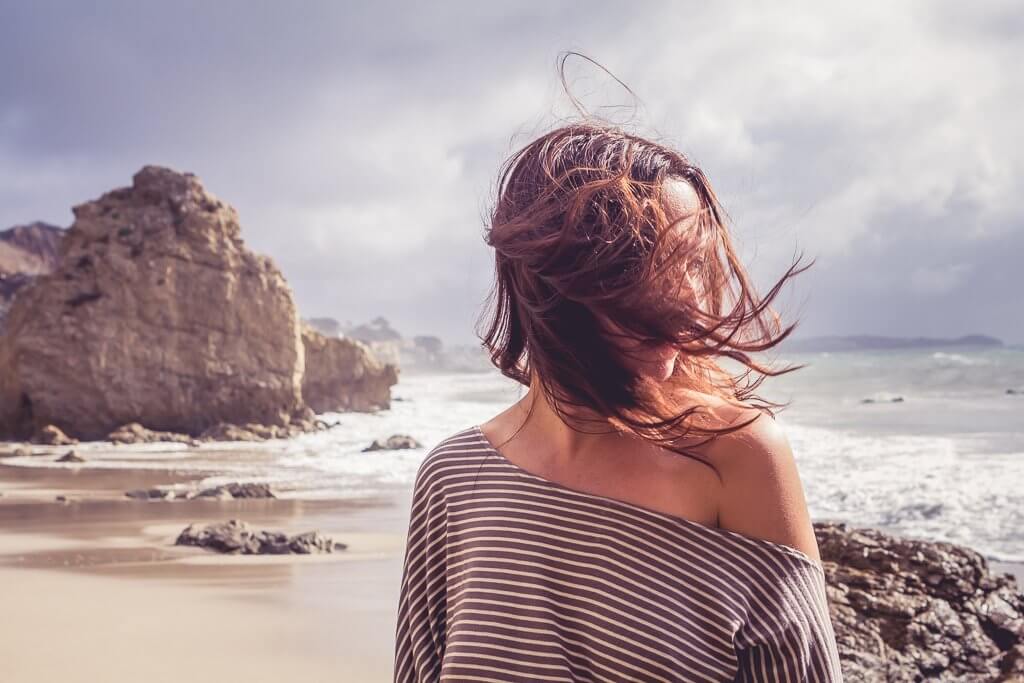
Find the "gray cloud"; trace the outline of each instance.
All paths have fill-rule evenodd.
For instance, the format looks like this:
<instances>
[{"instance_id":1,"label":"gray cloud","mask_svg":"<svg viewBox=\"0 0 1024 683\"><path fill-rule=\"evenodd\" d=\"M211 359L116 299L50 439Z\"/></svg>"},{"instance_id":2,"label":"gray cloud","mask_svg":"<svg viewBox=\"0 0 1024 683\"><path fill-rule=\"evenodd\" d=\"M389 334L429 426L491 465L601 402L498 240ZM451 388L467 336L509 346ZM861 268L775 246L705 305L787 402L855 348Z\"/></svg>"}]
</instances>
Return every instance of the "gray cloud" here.
<instances>
[{"instance_id":1,"label":"gray cloud","mask_svg":"<svg viewBox=\"0 0 1024 683\"><path fill-rule=\"evenodd\" d=\"M406 334L436 333L450 341L472 341L472 325L490 285L493 264L480 236L498 165L509 152L570 111L558 90L554 65L559 50L580 49L608 66L642 97L635 122L647 133L677 145L706 170L733 218L733 228L757 280L766 291L800 249L819 261L795 282L793 295L802 301L800 333L994 334L1012 341L1024 340L1024 322L1009 275L1024 251L1024 210L1018 195L1024 148L1015 115L1024 101L1024 88L1012 65L1022 62L1021 15L1011 2L863 4L842 7L748 5L745 9L667 2L642 3L627 15L613 3L493 8L485 3L299 3L104 3L102 12L73 3L38 2L0 8L0 63L14 66L0 71L0 227L40 219L68 225L71 206L123 184L145 163L195 171L212 191L239 208L246 242L275 259L295 289L303 314L362 320L382 313ZM589 106L632 104L623 92L580 65L572 84ZM628 118L629 106L608 111Z\"/></svg>"}]
</instances>

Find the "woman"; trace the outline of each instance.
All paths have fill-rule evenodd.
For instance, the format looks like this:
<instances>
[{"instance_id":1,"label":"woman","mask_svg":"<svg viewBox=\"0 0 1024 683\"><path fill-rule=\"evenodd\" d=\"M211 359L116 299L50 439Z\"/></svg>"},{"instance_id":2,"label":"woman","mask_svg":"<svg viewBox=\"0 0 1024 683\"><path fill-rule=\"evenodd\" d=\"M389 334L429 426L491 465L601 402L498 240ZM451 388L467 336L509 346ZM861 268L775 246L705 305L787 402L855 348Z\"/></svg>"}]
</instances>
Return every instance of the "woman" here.
<instances>
[{"instance_id":1,"label":"woman","mask_svg":"<svg viewBox=\"0 0 1024 683\"><path fill-rule=\"evenodd\" d=\"M770 349L789 334L768 306L786 279L799 272L794 265L763 300L757 296L733 248L717 199L703 173L681 153L608 124L586 120L550 131L518 151L503 166L487 238L496 258L495 307L484 341L497 368L529 389L525 397L492 419L451 434L426 455L416 478L398 615L395 681L838 681L842 679L819 554L793 454L769 407L751 394L765 375L783 374L761 366L748 353ZM728 356L748 368L734 378L716 360ZM753 369L761 378L743 383Z\"/></svg>"}]
</instances>

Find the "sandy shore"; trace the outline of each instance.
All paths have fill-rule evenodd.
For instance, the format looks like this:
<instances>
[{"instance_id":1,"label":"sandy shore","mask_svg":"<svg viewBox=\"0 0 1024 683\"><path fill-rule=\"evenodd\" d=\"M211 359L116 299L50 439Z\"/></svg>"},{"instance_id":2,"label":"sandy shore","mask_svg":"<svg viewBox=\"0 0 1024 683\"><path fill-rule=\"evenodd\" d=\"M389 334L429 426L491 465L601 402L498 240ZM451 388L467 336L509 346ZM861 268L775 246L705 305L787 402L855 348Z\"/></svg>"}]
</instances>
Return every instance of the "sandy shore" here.
<instances>
[{"instance_id":1,"label":"sandy shore","mask_svg":"<svg viewBox=\"0 0 1024 683\"><path fill-rule=\"evenodd\" d=\"M391 680L395 619L410 492L397 489L393 496L359 501L240 500L140 501L125 498L124 491L189 480L181 472L157 470L17 467L0 461L0 607L0 679L3 683L160 681L245 681L368 682ZM172 544L177 535L187 524L223 521L236 517L255 527L295 533L316 529L349 546L341 552L314 556L230 556ZM1024 565L992 563L992 570L1013 573L1024 586ZM56 495L65 495L69 502L55 502Z\"/></svg>"},{"instance_id":2,"label":"sandy shore","mask_svg":"<svg viewBox=\"0 0 1024 683\"><path fill-rule=\"evenodd\" d=\"M358 502L275 500L136 501L123 497L125 491L185 480L179 472L146 470L40 469L6 465L0 460L0 600L4 614L0 637L1 680L11 683L54 681L210 681L234 678L251 681L390 681L396 606L409 501L406 494ZM238 517L255 527L295 533L317 529L349 547L327 556L230 556L172 544L177 535L189 523L222 521ZM67 495L68 503L55 502L56 495Z\"/></svg>"}]
</instances>

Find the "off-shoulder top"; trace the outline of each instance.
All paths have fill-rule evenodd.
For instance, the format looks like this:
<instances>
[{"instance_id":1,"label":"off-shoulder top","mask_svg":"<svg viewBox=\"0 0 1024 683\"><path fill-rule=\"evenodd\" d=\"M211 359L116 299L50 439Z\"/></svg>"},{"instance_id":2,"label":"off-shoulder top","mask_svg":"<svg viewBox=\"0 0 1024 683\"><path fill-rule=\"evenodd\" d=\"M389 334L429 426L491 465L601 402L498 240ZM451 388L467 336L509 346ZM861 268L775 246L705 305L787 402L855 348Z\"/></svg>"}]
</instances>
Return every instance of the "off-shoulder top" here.
<instances>
[{"instance_id":1,"label":"off-shoulder top","mask_svg":"<svg viewBox=\"0 0 1024 683\"><path fill-rule=\"evenodd\" d=\"M843 681L826 594L824 569L817 561L796 548L718 528L599 495L578 491L535 475L514 464L493 447L477 425L443 438L423 459L415 479L397 615L394 682L455 681L787 681Z\"/></svg>"}]
</instances>

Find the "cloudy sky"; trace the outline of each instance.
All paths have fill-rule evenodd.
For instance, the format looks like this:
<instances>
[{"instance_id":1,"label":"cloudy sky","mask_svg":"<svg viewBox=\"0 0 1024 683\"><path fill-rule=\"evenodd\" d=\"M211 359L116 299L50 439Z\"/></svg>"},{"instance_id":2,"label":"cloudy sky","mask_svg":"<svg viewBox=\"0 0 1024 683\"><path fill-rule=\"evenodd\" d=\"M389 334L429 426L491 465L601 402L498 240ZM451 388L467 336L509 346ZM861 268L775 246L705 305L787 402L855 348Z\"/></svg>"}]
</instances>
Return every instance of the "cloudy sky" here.
<instances>
[{"instance_id":1,"label":"cloudy sky","mask_svg":"<svg viewBox=\"0 0 1024 683\"><path fill-rule=\"evenodd\" d=\"M403 335L437 334L450 343L469 343L492 280L492 260L482 236L499 163L512 151L573 113L556 75L559 52L577 50L599 61L635 91L638 101L582 60L569 60L570 85L586 107L678 147L707 172L732 219L731 227L756 281L765 292L799 253L817 260L777 301L786 320L801 319L796 336L854 333L943 336L981 333L1024 342L1020 265L1024 254L1023 145L1020 118L1024 105L1024 12L1018 2L898 2L817 3L557 2L550 3L138 2L0 2L0 228L37 220L69 226L72 206L123 185L146 163L197 173L210 190L239 209L246 244L272 257L292 284L303 316L327 315L358 323L383 314Z\"/></svg>"}]
</instances>

